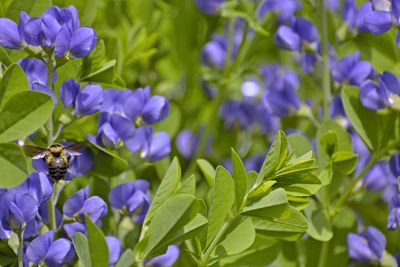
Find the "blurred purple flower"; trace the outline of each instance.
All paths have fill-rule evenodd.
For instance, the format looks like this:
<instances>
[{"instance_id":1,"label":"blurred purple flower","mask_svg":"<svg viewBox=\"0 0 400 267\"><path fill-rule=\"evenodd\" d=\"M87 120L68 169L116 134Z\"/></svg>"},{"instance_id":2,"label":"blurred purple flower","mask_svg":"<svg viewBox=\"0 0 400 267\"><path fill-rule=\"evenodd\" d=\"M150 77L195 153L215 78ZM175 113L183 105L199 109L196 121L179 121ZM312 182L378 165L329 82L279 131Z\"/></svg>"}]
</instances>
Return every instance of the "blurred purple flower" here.
<instances>
[{"instance_id":1,"label":"blurred purple flower","mask_svg":"<svg viewBox=\"0 0 400 267\"><path fill-rule=\"evenodd\" d=\"M134 216L134 220L139 223L143 223L144 219L146 215L150 205L149 190L149 183L145 180L137 180L125 183L118 185L112 189L109 195L109 200L114 209L125 209L129 214Z\"/></svg>"},{"instance_id":2,"label":"blurred purple flower","mask_svg":"<svg viewBox=\"0 0 400 267\"><path fill-rule=\"evenodd\" d=\"M195 154L197 150L200 141L199 136L195 134L190 130L183 130L177 135L176 140L176 146L178 150L183 157L187 159L191 159Z\"/></svg>"},{"instance_id":3,"label":"blurred purple flower","mask_svg":"<svg viewBox=\"0 0 400 267\"><path fill-rule=\"evenodd\" d=\"M347 22L350 32L356 31L360 32L364 32L368 31L368 29L366 23L366 16L369 12L373 10L371 2L367 2L363 4L360 8L357 7L354 1L355 0L345 0L343 6L342 12L342 16L343 20Z\"/></svg>"},{"instance_id":4,"label":"blurred purple flower","mask_svg":"<svg viewBox=\"0 0 400 267\"><path fill-rule=\"evenodd\" d=\"M392 183L393 179L395 180L393 176L390 171L389 164L385 161L381 161L376 164L372 167L368 171L363 177L363 181L369 190L374 191L379 191L385 188Z\"/></svg>"},{"instance_id":5,"label":"blurred purple flower","mask_svg":"<svg viewBox=\"0 0 400 267\"><path fill-rule=\"evenodd\" d=\"M31 241L26 250L26 255L30 262L37 264L41 264L45 261L46 266L53 267L57 267L66 264L72 260L75 256L75 252L73 247L71 241L64 238L54 240L54 231L52 230L37 237Z\"/></svg>"},{"instance_id":6,"label":"blurred purple flower","mask_svg":"<svg viewBox=\"0 0 400 267\"><path fill-rule=\"evenodd\" d=\"M113 236L107 236L105 237L109 252L109 261L108 265L111 267L113 267L117 262L120 256L122 251L122 247L120 242L119 239Z\"/></svg>"},{"instance_id":7,"label":"blurred purple flower","mask_svg":"<svg viewBox=\"0 0 400 267\"><path fill-rule=\"evenodd\" d=\"M178 247L174 245L170 245L172 246L168 246L167 252L164 254L145 261L145 265L147 266L154 267L172 267L176 260L178 259L180 252Z\"/></svg>"},{"instance_id":8,"label":"blurred purple flower","mask_svg":"<svg viewBox=\"0 0 400 267\"><path fill-rule=\"evenodd\" d=\"M261 90L261 86L259 82L255 79L247 79L242 83L241 90L243 97L247 99L252 99L256 98Z\"/></svg>"},{"instance_id":9,"label":"blurred purple flower","mask_svg":"<svg viewBox=\"0 0 400 267\"><path fill-rule=\"evenodd\" d=\"M387 228L391 230L393 230L399 227L400 227L400 193L397 193L397 194L393 196L389 204L389 214L387 224Z\"/></svg>"},{"instance_id":10,"label":"blurred purple flower","mask_svg":"<svg viewBox=\"0 0 400 267\"><path fill-rule=\"evenodd\" d=\"M360 52L356 52L350 54L338 61L334 65L331 71L333 80L339 83L343 83L347 81L352 85L359 85L367 79L373 79L375 76L375 72L371 64L366 61L360 60Z\"/></svg>"},{"instance_id":11,"label":"blurred purple flower","mask_svg":"<svg viewBox=\"0 0 400 267\"><path fill-rule=\"evenodd\" d=\"M226 128L229 129L236 125L243 129L247 129L254 125L257 121L257 106L251 103L234 100L229 100L224 102L221 106L220 111L220 116L224 119Z\"/></svg>"},{"instance_id":12,"label":"blurred purple flower","mask_svg":"<svg viewBox=\"0 0 400 267\"><path fill-rule=\"evenodd\" d=\"M347 241L349 257L363 263L379 263L386 245L386 239L384 235L380 231L374 227L368 227L363 233L357 234L349 233L347 237Z\"/></svg>"},{"instance_id":13,"label":"blurred purple flower","mask_svg":"<svg viewBox=\"0 0 400 267\"><path fill-rule=\"evenodd\" d=\"M311 43L316 43L318 40L318 32L314 24L310 21L301 17L295 17L292 21L291 26L281 25L278 29L275 35L275 43L278 48L283 49L294 51L301 51L304 42Z\"/></svg>"},{"instance_id":14,"label":"blurred purple flower","mask_svg":"<svg viewBox=\"0 0 400 267\"><path fill-rule=\"evenodd\" d=\"M201 52L201 57L202 63L211 67L215 67L219 69L221 69L224 67L226 58L227 57L226 52L226 41L227 43L226 37L214 34L213 33L212 38L210 42L206 43Z\"/></svg>"},{"instance_id":15,"label":"blurred purple flower","mask_svg":"<svg viewBox=\"0 0 400 267\"><path fill-rule=\"evenodd\" d=\"M195 3L198 9L204 13L208 14L209 15L213 15L219 12L220 10L220 5L225 1L223 0L195 0Z\"/></svg>"},{"instance_id":16,"label":"blurred purple flower","mask_svg":"<svg viewBox=\"0 0 400 267\"><path fill-rule=\"evenodd\" d=\"M391 157L390 162L390 169L392 173L395 177L399 177L400 175L400 152Z\"/></svg>"},{"instance_id":17,"label":"blurred purple flower","mask_svg":"<svg viewBox=\"0 0 400 267\"><path fill-rule=\"evenodd\" d=\"M262 2L261 3L257 10L257 17L260 19L264 17L266 13L271 12L275 12L278 16L278 22L279 24L283 24L289 22L297 10L301 9L302 5L301 6L301 1L295 0L287 0L283 1L279 0L266 0Z\"/></svg>"}]
</instances>

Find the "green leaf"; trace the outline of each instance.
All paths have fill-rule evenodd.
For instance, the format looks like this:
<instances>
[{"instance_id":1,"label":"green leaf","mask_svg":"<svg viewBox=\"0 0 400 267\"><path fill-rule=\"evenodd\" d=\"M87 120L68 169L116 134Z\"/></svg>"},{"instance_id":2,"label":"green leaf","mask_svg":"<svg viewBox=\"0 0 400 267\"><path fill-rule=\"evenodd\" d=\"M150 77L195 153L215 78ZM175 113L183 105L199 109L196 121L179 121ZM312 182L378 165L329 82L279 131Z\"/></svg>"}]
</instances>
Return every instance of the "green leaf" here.
<instances>
[{"instance_id":1,"label":"green leaf","mask_svg":"<svg viewBox=\"0 0 400 267\"><path fill-rule=\"evenodd\" d=\"M52 99L49 95L36 91L26 91L13 95L5 105L3 109L0 112L0 143L11 141L28 136L38 129L50 118L53 107L53 103Z\"/></svg>"},{"instance_id":2,"label":"green leaf","mask_svg":"<svg viewBox=\"0 0 400 267\"><path fill-rule=\"evenodd\" d=\"M260 199L254 202L249 204L243 208L241 213L242 215L258 217L259 218L271 218L275 217L282 218L286 217L290 215L290 211L287 197L284 189L280 188L272 191Z\"/></svg>"},{"instance_id":3,"label":"green leaf","mask_svg":"<svg viewBox=\"0 0 400 267\"><path fill-rule=\"evenodd\" d=\"M124 171L128 168L128 163L117 155L105 149L94 143L90 142L91 151L93 152L94 164L92 170L94 172L101 176L105 176L110 178L118 175Z\"/></svg>"},{"instance_id":4,"label":"green leaf","mask_svg":"<svg viewBox=\"0 0 400 267\"><path fill-rule=\"evenodd\" d=\"M255 229L251 218L241 217L227 229L227 233L222 239L222 240L219 244L216 249L216 254L220 257L237 254L242 252L249 248L253 243L255 239L256 235Z\"/></svg>"},{"instance_id":5,"label":"green leaf","mask_svg":"<svg viewBox=\"0 0 400 267\"><path fill-rule=\"evenodd\" d=\"M339 151L335 153L334 153L332 157L333 166L334 170L337 170L347 175L351 174L355 169L357 164L358 156L358 155L351 152L345 151Z\"/></svg>"},{"instance_id":6,"label":"green leaf","mask_svg":"<svg viewBox=\"0 0 400 267\"><path fill-rule=\"evenodd\" d=\"M27 179L27 166L24 153L19 145L10 143L11 144L0 144L0 188L5 188L16 187Z\"/></svg>"},{"instance_id":7,"label":"green leaf","mask_svg":"<svg viewBox=\"0 0 400 267\"><path fill-rule=\"evenodd\" d=\"M219 258L215 265L211 265L214 267L218 266L233 267L263 267L273 262L278 255L280 251L280 247L276 241L272 239L259 235L257 235L255 240L252 246L243 252L238 254L222 258Z\"/></svg>"},{"instance_id":8,"label":"green leaf","mask_svg":"<svg viewBox=\"0 0 400 267\"><path fill-rule=\"evenodd\" d=\"M129 267L133 265L135 261L134 258L134 254L132 250L131 249L127 249L122 255L115 266L116 267Z\"/></svg>"},{"instance_id":9,"label":"green leaf","mask_svg":"<svg viewBox=\"0 0 400 267\"><path fill-rule=\"evenodd\" d=\"M29 84L26 76L19 64L13 64L8 67L0 83L0 107L4 106L6 102L10 99L10 97L18 93L25 91L29 91Z\"/></svg>"},{"instance_id":10,"label":"green leaf","mask_svg":"<svg viewBox=\"0 0 400 267\"><path fill-rule=\"evenodd\" d=\"M181 178L181 168L178 159L175 157L166 173L161 182L154 197L151 205L147 213L145 220L143 224L147 225L149 221L151 221L155 211L169 198L174 194L179 187L179 185Z\"/></svg>"},{"instance_id":11,"label":"green leaf","mask_svg":"<svg viewBox=\"0 0 400 267\"><path fill-rule=\"evenodd\" d=\"M288 150L288 145L286 136L283 131L279 131L276 135L274 140L264 161L261 169L257 178L255 186L259 186L263 180L269 176L277 169L287 160Z\"/></svg>"},{"instance_id":12,"label":"green leaf","mask_svg":"<svg viewBox=\"0 0 400 267\"><path fill-rule=\"evenodd\" d=\"M135 248L135 254L138 259L143 259L162 254L168 245L178 242L190 237L197 230L207 224L207 219L199 213L198 215L199 205L194 196L182 194L178 194L169 198L163 202L159 209L155 210L152 220L148 224L146 233Z\"/></svg>"},{"instance_id":13,"label":"green leaf","mask_svg":"<svg viewBox=\"0 0 400 267\"><path fill-rule=\"evenodd\" d=\"M85 214L86 227L88 234L88 240L90 255L91 262L92 266L104 267L108 267L109 257L109 253L108 248L103 232L98 228L96 224L92 222L87 214Z\"/></svg>"},{"instance_id":14,"label":"green leaf","mask_svg":"<svg viewBox=\"0 0 400 267\"><path fill-rule=\"evenodd\" d=\"M247 189L247 174L246 170L242 161L236 152L232 149L231 150L232 166L233 172L233 176L235 188L236 196L236 204L237 212L242 206L243 202Z\"/></svg>"},{"instance_id":15,"label":"green leaf","mask_svg":"<svg viewBox=\"0 0 400 267\"><path fill-rule=\"evenodd\" d=\"M301 237L307 230L308 226L306 218L297 210L293 207L290 207L290 217L283 219L278 218L264 219L253 219L257 232L268 237L290 241L294 241Z\"/></svg>"},{"instance_id":16,"label":"green leaf","mask_svg":"<svg viewBox=\"0 0 400 267\"><path fill-rule=\"evenodd\" d=\"M300 156L305 154L310 151L313 151L313 149L308 139L302 134L294 133L296 134L291 134L287 136L287 139L290 147L294 152L296 156Z\"/></svg>"},{"instance_id":17,"label":"green leaf","mask_svg":"<svg viewBox=\"0 0 400 267\"><path fill-rule=\"evenodd\" d=\"M175 137L176 134L179 130L181 126L182 117L181 110L179 106L171 102L170 103L170 111L166 119L154 125L154 132L163 131L167 132L171 139Z\"/></svg>"},{"instance_id":18,"label":"green leaf","mask_svg":"<svg viewBox=\"0 0 400 267\"><path fill-rule=\"evenodd\" d=\"M17 266L18 258L14 251L13 250L6 241L2 240L0 240L0 265L3 266Z\"/></svg>"},{"instance_id":19,"label":"green leaf","mask_svg":"<svg viewBox=\"0 0 400 267\"><path fill-rule=\"evenodd\" d=\"M333 236L332 226L330 221L324 210L318 208L310 212L306 209L306 213L308 218L308 234L313 238L322 242L329 241Z\"/></svg>"},{"instance_id":20,"label":"green leaf","mask_svg":"<svg viewBox=\"0 0 400 267\"><path fill-rule=\"evenodd\" d=\"M214 238L224 223L230 213L235 200L235 187L233 179L229 172L224 168L222 166L218 166L216 170L215 179L213 184L212 191L210 206L209 210L206 247L208 246Z\"/></svg>"},{"instance_id":21,"label":"green leaf","mask_svg":"<svg viewBox=\"0 0 400 267\"><path fill-rule=\"evenodd\" d=\"M359 89L356 87L345 87L342 91L342 100L345 111L347 116L351 122L353 127L370 150L379 148L379 136L380 132L379 127L382 122L379 117L376 111L365 108L362 104L359 99Z\"/></svg>"},{"instance_id":22,"label":"green leaf","mask_svg":"<svg viewBox=\"0 0 400 267\"><path fill-rule=\"evenodd\" d=\"M73 236L73 237L72 241L76 252L80 260L83 267L90 267L92 266L91 261L91 259L89 247L89 242L85 235L79 232Z\"/></svg>"},{"instance_id":23,"label":"green leaf","mask_svg":"<svg viewBox=\"0 0 400 267\"><path fill-rule=\"evenodd\" d=\"M206 179L207 182L210 188L211 187L213 186L213 182L215 175L215 169L212 165L211 163L204 159L198 159L197 162L198 165L203 174Z\"/></svg>"},{"instance_id":24,"label":"green leaf","mask_svg":"<svg viewBox=\"0 0 400 267\"><path fill-rule=\"evenodd\" d=\"M196 177L193 173L193 175L189 176L186 180L182 182L178 193L180 194L184 194L195 195L196 191Z\"/></svg>"},{"instance_id":25,"label":"green leaf","mask_svg":"<svg viewBox=\"0 0 400 267\"><path fill-rule=\"evenodd\" d=\"M352 145L351 140L346 130L335 121L330 120L323 122L318 130L317 135L317 147L318 161L319 165L323 168L327 166L330 161L330 157L334 152L339 151L352 151Z\"/></svg>"}]
</instances>

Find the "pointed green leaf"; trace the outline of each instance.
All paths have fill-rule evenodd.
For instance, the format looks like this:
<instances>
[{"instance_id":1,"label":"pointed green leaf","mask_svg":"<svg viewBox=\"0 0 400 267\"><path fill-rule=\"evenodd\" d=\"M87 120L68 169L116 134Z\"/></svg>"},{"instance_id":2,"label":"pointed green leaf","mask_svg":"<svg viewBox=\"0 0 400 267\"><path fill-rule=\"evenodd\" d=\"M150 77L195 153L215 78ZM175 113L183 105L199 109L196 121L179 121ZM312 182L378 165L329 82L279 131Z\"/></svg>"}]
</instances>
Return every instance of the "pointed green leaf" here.
<instances>
[{"instance_id":1,"label":"pointed green leaf","mask_svg":"<svg viewBox=\"0 0 400 267\"><path fill-rule=\"evenodd\" d=\"M232 165L233 173L233 177L235 186L236 198L236 207L238 211L241 207L243 203L244 197L246 193L247 189L247 174L246 170L242 161L236 152L232 149L231 150Z\"/></svg>"},{"instance_id":2,"label":"pointed green leaf","mask_svg":"<svg viewBox=\"0 0 400 267\"><path fill-rule=\"evenodd\" d=\"M76 252L80 260L83 267L91 267L91 260L89 248L89 242L85 235L79 232L77 232L73 237L72 241Z\"/></svg>"},{"instance_id":3,"label":"pointed green leaf","mask_svg":"<svg viewBox=\"0 0 400 267\"><path fill-rule=\"evenodd\" d=\"M196 177L193 173L193 175L189 176L186 180L182 182L178 193L180 194L184 194L195 195L196 189Z\"/></svg>"},{"instance_id":4,"label":"pointed green leaf","mask_svg":"<svg viewBox=\"0 0 400 267\"><path fill-rule=\"evenodd\" d=\"M333 236L332 226L331 223L324 210L314 210L309 216L310 216L308 222L309 223L308 228L308 234L313 238L317 240L325 242L325 241L329 241Z\"/></svg>"},{"instance_id":5,"label":"pointed green leaf","mask_svg":"<svg viewBox=\"0 0 400 267\"><path fill-rule=\"evenodd\" d=\"M31 134L45 124L46 121L50 118L53 108L53 100L49 95L36 91L28 91L24 92L18 93L11 97L0 112L0 143L12 141L20 138L24 138Z\"/></svg>"},{"instance_id":6,"label":"pointed green leaf","mask_svg":"<svg viewBox=\"0 0 400 267\"><path fill-rule=\"evenodd\" d=\"M151 205L145 219L144 224L145 226L151 220L154 213L163 203L175 193L179 186L181 178L181 170L179 162L177 158L175 157L166 173L161 182L154 197Z\"/></svg>"},{"instance_id":7,"label":"pointed green leaf","mask_svg":"<svg viewBox=\"0 0 400 267\"><path fill-rule=\"evenodd\" d=\"M109 253L107 244L103 233L96 224L92 222L88 215L85 214L86 227L88 234L88 239L90 255L91 262L92 266L104 267L108 267L109 257Z\"/></svg>"},{"instance_id":8,"label":"pointed green leaf","mask_svg":"<svg viewBox=\"0 0 400 267\"><path fill-rule=\"evenodd\" d=\"M215 175L215 169L212 165L211 163L204 159L201 159L197 160L197 163L204 176L205 177L208 184L211 188L213 186L213 182Z\"/></svg>"},{"instance_id":9,"label":"pointed green leaf","mask_svg":"<svg viewBox=\"0 0 400 267\"><path fill-rule=\"evenodd\" d=\"M290 211L287 197L285 191L281 188L272 191L260 199L254 202L249 204L243 208L241 214L251 216L262 218L284 217L289 215Z\"/></svg>"},{"instance_id":10,"label":"pointed green leaf","mask_svg":"<svg viewBox=\"0 0 400 267\"><path fill-rule=\"evenodd\" d=\"M206 245L208 246L211 242L222 226L230 213L235 200L235 188L233 179L229 172L224 168L222 166L218 166L216 170L215 179L213 184L211 200L209 211L208 221L207 236L207 240Z\"/></svg>"},{"instance_id":11,"label":"pointed green leaf","mask_svg":"<svg viewBox=\"0 0 400 267\"><path fill-rule=\"evenodd\" d=\"M114 266L117 267L128 267L132 266L135 262L134 254L132 250L131 249L127 249L121 256L116 265Z\"/></svg>"},{"instance_id":12,"label":"pointed green leaf","mask_svg":"<svg viewBox=\"0 0 400 267\"><path fill-rule=\"evenodd\" d=\"M335 153L334 153L332 157L333 166L334 170L337 170L347 175L351 174L355 169L357 164L358 156L358 155L351 152L345 151L339 151Z\"/></svg>"},{"instance_id":13,"label":"pointed green leaf","mask_svg":"<svg viewBox=\"0 0 400 267\"><path fill-rule=\"evenodd\" d=\"M313 151L313 149L308 139L302 134L296 134L298 133L294 134L291 134L287 136L288 142L291 149L294 150L296 156L300 156L305 154L310 151Z\"/></svg>"},{"instance_id":14,"label":"pointed green leaf","mask_svg":"<svg viewBox=\"0 0 400 267\"><path fill-rule=\"evenodd\" d=\"M93 152L94 161L94 165L92 171L96 173L101 176L114 177L118 175L124 171L128 168L128 163L123 159L114 153L92 142L90 142L91 151Z\"/></svg>"}]
</instances>

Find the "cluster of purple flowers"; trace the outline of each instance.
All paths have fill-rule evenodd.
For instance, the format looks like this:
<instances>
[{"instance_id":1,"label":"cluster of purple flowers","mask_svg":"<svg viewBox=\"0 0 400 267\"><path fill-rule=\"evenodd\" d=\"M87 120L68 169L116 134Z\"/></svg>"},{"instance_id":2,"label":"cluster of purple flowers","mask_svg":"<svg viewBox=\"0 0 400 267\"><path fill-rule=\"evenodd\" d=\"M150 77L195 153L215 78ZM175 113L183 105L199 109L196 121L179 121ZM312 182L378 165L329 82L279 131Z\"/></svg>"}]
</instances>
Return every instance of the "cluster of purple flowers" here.
<instances>
[{"instance_id":1,"label":"cluster of purple flowers","mask_svg":"<svg viewBox=\"0 0 400 267\"><path fill-rule=\"evenodd\" d=\"M87 56L92 49L96 46L97 40L96 32L93 28L81 26L76 8L73 6L66 8L60 8L56 6L52 6L45 11L41 17L34 17L30 18L26 12L21 12L18 25L12 20L5 18L0 18L0 45L10 49L23 49L33 51L38 58L42 52L48 53L50 51L54 51L55 56L60 58L65 57L67 58L74 57L78 58Z\"/></svg>"},{"instance_id":2,"label":"cluster of purple flowers","mask_svg":"<svg viewBox=\"0 0 400 267\"><path fill-rule=\"evenodd\" d=\"M170 138L166 132L161 132L153 133L153 129L151 125L165 119L169 112L169 103L166 98L158 95L150 96L150 87L140 88L134 91L126 90L108 89L100 93L102 101L98 106L98 101L95 101L97 94L97 90L84 88L82 92L86 89L94 94L95 96L83 98L87 100L92 99L91 103L96 103L96 109L101 112L98 122L98 131L96 136L87 137L94 142L104 147L110 147L117 148L122 142L132 152L141 151L141 157L153 162L163 158L170 153ZM71 82L70 85L76 86L76 84Z\"/></svg>"}]
</instances>

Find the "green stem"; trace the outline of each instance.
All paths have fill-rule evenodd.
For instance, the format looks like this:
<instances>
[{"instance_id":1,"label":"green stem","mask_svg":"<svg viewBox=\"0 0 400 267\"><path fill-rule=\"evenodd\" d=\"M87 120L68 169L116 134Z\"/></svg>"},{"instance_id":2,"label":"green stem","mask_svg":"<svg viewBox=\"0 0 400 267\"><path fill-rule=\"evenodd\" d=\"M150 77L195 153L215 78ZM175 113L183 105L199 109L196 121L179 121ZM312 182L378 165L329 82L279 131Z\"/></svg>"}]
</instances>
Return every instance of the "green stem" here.
<instances>
[{"instance_id":1,"label":"green stem","mask_svg":"<svg viewBox=\"0 0 400 267\"><path fill-rule=\"evenodd\" d=\"M18 248L18 265L19 267L23 267L23 237L25 228L25 224L23 224L20 231L18 231L18 239L19 243Z\"/></svg>"},{"instance_id":2,"label":"green stem","mask_svg":"<svg viewBox=\"0 0 400 267\"><path fill-rule=\"evenodd\" d=\"M355 187L360 180L374 164L378 161L379 157L375 156L373 156L371 160L369 162L364 168L354 179L347 188L345 192L343 193L330 213L331 217L335 215L349 198Z\"/></svg>"},{"instance_id":3,"label":"green stem","mask_svg":"<svg viewBox=\"0 0 400 267\"><path fill-rule=\"evenodd\" d=\"M329 109L331 95L330 94L330 81L329 64L328 47L328 43L327 20L327 13L325 5L325 0L320 0L320 6L321 28L321 33L322 37L321 41L322 59L323 66L322 67L322 85L324 100L323 102L324 120L328 120L330 118Z\"/></svg>"},{"instance_id":4,"label":"green stem","mask_svg":"<svg viewBox=\"0 0 400 267\"><path fill-rule=\"evenodd\" d=\"M222 226L219 231L210 244L202 256L201 259L200 265L201 267L209 265L208 264L208 260L212 253L213 252L223 236L233 221L234 221L235 217L233 217L225 222Z\"/></svg>"},{"instance_id":5,"label":"green stem","mask_svg":"<svg viewBox=\"0 0 400 267\"><path fill-rule=\"evenodd\" d=\"M55 205L57 200L55 200L55 198L57 194L57 182L54 182L53 189L53 196L49 199L48 204L48 210L49 228L53 230L56 230L57 226L56 228L55 208Z\"/></svg>"},{"instance_id":6,"label":"green stem","mask_svg":"<svg viewBox=\"0 0 400 267\"><path fill-rule=\"evenodd\" d=\"M323 242L322 245L320 256L319 260L318 267L325 267L327 262L329 251L329 246L330 244L328 240L327 242Z\"/></svg>"}]
</instances>

